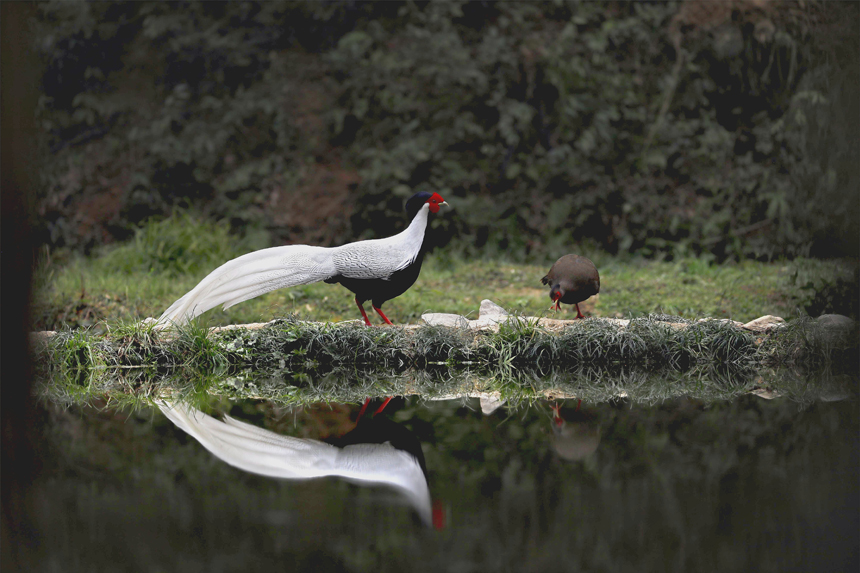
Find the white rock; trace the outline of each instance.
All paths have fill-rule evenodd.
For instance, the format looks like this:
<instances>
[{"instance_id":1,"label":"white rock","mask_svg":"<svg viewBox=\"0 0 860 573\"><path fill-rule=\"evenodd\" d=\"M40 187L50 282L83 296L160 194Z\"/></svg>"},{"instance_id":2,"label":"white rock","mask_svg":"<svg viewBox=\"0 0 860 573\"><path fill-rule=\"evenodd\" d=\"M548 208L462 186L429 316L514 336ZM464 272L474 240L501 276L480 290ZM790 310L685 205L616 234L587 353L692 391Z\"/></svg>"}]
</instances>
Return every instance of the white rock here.
<instances>
[{"instance_id":1,"label":"white rock","mask_svg":"<svg viewBox=\"0 0 860 573\"><path fill-rule=\"evenodd\" d=\"M469 322L465 317L456 314L440 313L424 313L421 317L426 324L433 326L443 326L450 327L467 328L470 326Z\"/></svg>"},{"instance_id":2,"label":"white rock","mask_svg":"<svg viewBox=\"0 0 860 573\"><path fill-rule=\"evenodd\" d=\"M628 328L630 321L629 319L607 318L593 318L584 320L590 320L599 321L605 323L611 324L617 327L624 328ZM572 320L567 322L575 322Z\"/></svg>"},{"instance_id":3,"label":"white rock","mask_svg":"<svg viewBox=\"0 0 860 573\"><path fill-rule=\"evenodd\" d=\"M706 318L702 318L696 322L718 322L722 323L729 324L736 327L744 327L744 324L734 320L730 319L722 319ZM778 318L777 316L773 318ZM760 320L759 318L755 320Z\"/></svg>"},{"instance_id":4,"label":"white rock","mask_svg":"<svg viewBox=\"0 0 860 573\"><path fill-rule=\"evenodd\" d=\"M277 321L275 320L263 323L252 323L237 325L228 325L216 327L212 327L210 330L211 333L216 333L221 332L241 329L248 330L255 330L264 328L273 324Z\"/></svg>"},{"instance_id":5,"label":"white rock","mask_svg":"<svg viewBox=\"0 0 860 573\"><path fill-rule=\"evenodd\" d=\"M776 316L766 315L742 325L741 328L755 332L767 332L773 329L781 327L785 325L785 322L783 318Z\"/></svg>"},{"instance_id":6,"label":"white rock","mask_svg":"<svg viewBox=\"0 0 860 573\"><path fill-rule=\"evenodd\" d=\"M481 303L479 313L479 318L485 317L503 315L510 315L504 308L492 301L488 299L484 299Z\"/></svg>"},{"instance_id":7,"label":"white rock","mask_svg":"<svg viewBox=\"0 0 860 573\"><path fill-rule=\"evenodd\" d=\"M750 393L760 397L764 399L771 400L777 398L781 396L781 394L775 391L762 388L758 388L751 391Z\"/></svg>"},{"instance_id":8,"label":"white rock","mask_svg":"<svg viewBox=\"0 0 860 573\"><path fill-rule=\"evenodd\" d=\"M479 393L479 399L481 408L483 415L489 415L491 414L505 403L505 400L501 398L499 392L493 392L491 393Z\"/></svg>"}]
</instances>

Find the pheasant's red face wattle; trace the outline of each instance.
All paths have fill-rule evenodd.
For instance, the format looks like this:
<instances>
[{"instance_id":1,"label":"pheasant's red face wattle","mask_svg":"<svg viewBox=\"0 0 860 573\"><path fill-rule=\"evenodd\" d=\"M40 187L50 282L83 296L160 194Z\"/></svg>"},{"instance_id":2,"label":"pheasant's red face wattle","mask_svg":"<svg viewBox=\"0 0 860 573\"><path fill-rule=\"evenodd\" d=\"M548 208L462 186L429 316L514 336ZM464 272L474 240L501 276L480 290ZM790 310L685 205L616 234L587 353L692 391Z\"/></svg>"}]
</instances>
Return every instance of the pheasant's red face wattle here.
<instances>
[{"instance_id":1,"label":"pheasant's red face wattle","mask_svg":"<svg viewBox=\"0 0 860 573\"><path fill-rule=\"evenodd\" d=\"M431 196L426 202L428 204L430 212L436 214L439 210L442 204L448 205L445 201L439 194L434 192Z\"/></svg>"}]
</instances>

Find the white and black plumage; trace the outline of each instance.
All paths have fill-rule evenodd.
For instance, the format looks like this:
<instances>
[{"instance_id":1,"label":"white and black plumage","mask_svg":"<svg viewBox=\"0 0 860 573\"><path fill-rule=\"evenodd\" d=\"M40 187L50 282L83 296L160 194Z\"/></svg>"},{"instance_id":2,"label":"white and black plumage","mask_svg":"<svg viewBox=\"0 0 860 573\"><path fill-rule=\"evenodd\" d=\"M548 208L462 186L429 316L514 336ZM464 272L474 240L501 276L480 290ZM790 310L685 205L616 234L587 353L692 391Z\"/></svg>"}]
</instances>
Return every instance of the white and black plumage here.
<instances>
[{"instance_id":1,"label":"white and black plumage","mask_svg":"<svg viewBox=\"0 0 860 573\"><path fill-rule=\"evenodd\" d=\"M181 324L219 305L226 309L234 305L277 289L319 282L340 283L356 294L355 300L367 325L371 324L363 307L365 300L371 300L374 308L387 324L392 324L381 310L382 304L406 291L417 279L426 249L425 237L430 216L437 213L442 205L448 205L438 193L418 192L406 202L406 210L411 219L410 225L402 232L387 238L360 241L336 247L327 247L304 245L289 245L259 250L229 261L211 272L195 287L171 305L157 321L156 328L165 328L171 324Z\"/></svg>"},{"instance_id":2,"label":"white and black plumage","mask_svg":"<svg viewBox=\"0 0 860 573\"><path fill-rule=\"evenodd\" d=\"M425 525L433 525L434 519L423 454L417 438L402 426L381 415L361 417L356 428L338 440L335 445L320 441L281 435L226 416L222 422L188 405L158 401L159 408L175 425L193 437L210 452L225 462L244 471L274 478L289 479L307 479L331 476L343 478L362 485L380 485L392 487L404 497Z\"/></svg>"}]
</instances>

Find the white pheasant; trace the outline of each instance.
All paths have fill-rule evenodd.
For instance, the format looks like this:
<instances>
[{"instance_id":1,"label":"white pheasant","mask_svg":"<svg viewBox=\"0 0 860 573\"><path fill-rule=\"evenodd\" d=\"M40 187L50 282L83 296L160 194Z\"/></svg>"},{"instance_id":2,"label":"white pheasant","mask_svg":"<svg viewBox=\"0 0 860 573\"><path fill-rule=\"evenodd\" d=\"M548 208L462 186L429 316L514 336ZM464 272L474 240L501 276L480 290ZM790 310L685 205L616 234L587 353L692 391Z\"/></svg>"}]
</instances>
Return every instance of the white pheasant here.
<instances>
[{"instance_id":1,"label":"white pheasant","mask_svg":"<svg viewBox=\"0 0 860 573\"><path fill-rule=\"evenodd\" d=\"M410 225L402 232L387 238L360 241L332 248L306 245L290 245L264 249L246 254L223 264L208 275L194 288L172 304L156 322L155 328L163 329L175 324L182 324L221 304L225 310L234 305L280 288L302 285L322 281L341 284L356 294L355 300L367 325L371 325L362 304L371 299L373 307L387 324L392 324L381 309L383 303L400 295L413 285L418 276L426 249L425 236L430 215L438 213L441 205L448 204L438 193L418 192L406 202L406 211L412 218Z\"/></svg>"}]
</instances>

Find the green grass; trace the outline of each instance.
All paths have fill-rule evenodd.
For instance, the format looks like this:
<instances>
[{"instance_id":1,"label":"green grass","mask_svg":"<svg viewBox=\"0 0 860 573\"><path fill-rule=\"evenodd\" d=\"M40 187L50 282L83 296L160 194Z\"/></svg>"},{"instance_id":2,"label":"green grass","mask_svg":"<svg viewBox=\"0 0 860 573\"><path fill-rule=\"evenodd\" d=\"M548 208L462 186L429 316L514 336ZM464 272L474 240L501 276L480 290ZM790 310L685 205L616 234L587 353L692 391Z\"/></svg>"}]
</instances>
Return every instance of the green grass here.
<instances>
[{"instance_id":1,"label":"green grass","mask_svg":"<svg viewBox=\"0 0 860 573\"><path fill-rule=\"evenodd\" d=\"M857 318L858 282L858 261L801 259L767 263L748 261L715 265L694 258L668 262L590 253L601 274L601 294L580 305L590 316L631 318L659 312L687 317L730 318L744 322L768 314L791 318L834 311ZM58 253L42 257L35 279L35 330L87 327L106 332L115 323L155 317L222 262L266 245L230 237L225 226L199 222L188 215L143 227L132 242L103 249L90 258ZM481 299L491 299L507 309L529 316L550 315L548 290L539 283L553 261L540 261L527 265L495 260L466 260L449 256L442 250L429 254L416 284L403 295L388 302L384 309L395 324L419 323L422 312L456 313L476 318ZM220 308L202 315L203 324L210 326L266 321L289 314L314 321L339 321L361 319L350 292L341 286L320 283L276 291L221 312ZM572 319L573 312L566 307L558 317Z\"/></svg>"}]
</instances>

